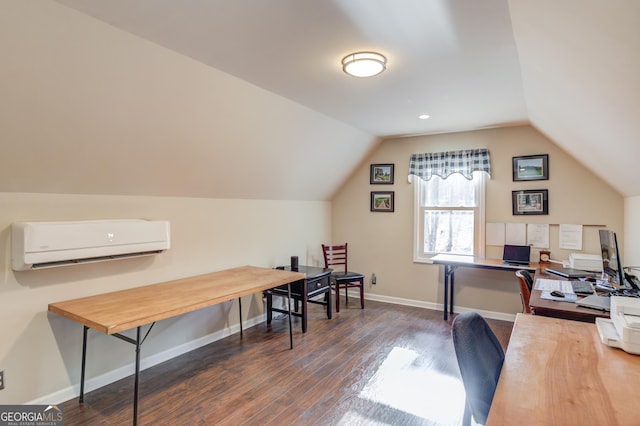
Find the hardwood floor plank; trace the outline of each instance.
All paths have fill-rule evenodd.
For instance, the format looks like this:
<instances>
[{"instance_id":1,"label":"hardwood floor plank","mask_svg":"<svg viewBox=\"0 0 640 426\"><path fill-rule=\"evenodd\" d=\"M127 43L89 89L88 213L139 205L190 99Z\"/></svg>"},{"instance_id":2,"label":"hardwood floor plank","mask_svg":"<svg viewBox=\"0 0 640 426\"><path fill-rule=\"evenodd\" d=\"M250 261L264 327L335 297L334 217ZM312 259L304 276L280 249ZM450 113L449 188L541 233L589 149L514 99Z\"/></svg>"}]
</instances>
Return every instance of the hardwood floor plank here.
<instances>
[{"instance_id":1,"label":"hardwood floor plank","mask_svg":"<svg viewBox=\"0 0 640 426\"><path fill-rule=\"evenodd\" d=\"M366 310L351 302L328 320L321 305L309 305L309 328L306 334L300 333L299 318L294 318L294 350L288 350L288 320L275 317L270 327L263 323L246 330L242 339L236 334L143 371L140 377L140 425L170 424L191 425L203 424L230 425L303 425L377 424L414 425L458 424L462 414L459 373L450 335L450 323L442 320L442 312L412 307L368 301ZM66 425L101 425L130 424L132 419L133 377L129 377L86 394L85 403L80 406L75 398L62 404ZM488 320L505 349L511 332L512 323ZM459 401L449 408L446 401Z\"/></svg>"}]
</instances>

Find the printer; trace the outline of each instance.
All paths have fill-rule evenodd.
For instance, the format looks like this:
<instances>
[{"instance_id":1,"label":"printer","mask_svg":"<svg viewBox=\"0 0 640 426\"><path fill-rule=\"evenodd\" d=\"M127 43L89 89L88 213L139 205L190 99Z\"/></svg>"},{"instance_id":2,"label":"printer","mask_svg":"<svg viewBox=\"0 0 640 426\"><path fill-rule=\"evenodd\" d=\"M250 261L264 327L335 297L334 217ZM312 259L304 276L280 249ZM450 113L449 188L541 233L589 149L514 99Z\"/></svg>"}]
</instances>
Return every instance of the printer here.
<instances>
[{"instance_id":1,"label":"printer","mask_svg":"<svg viewBox=\"0 0 640 426\"><path fill-rule=\"evenodd\" d=\"M589 254L575 253L571 253L569 257L569 267L576 269L591 271L596 271L601 272L603 268L603 258L599 255Z\"/></svg>"},{"instance_id":2,"label":"printer","mask_svg":"<svg viewBox=\"0 0 640 426\"><path fill-rule=\"evenodd\" d=\"M640 298L620 296L611 296L610 307L610 319L602 318L596 318L596 325L602 342L609 346L623 349L625 351L633 354L640 355Z\"/></svg>"}]
</instances>

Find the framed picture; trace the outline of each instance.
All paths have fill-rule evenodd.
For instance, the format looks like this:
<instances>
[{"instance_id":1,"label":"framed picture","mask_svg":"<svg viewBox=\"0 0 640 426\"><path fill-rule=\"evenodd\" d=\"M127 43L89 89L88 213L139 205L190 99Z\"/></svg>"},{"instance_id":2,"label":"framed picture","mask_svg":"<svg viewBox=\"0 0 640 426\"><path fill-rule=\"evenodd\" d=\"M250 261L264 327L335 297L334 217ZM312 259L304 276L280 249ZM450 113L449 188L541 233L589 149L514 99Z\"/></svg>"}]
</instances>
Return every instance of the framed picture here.
<instances>
[{"instance_id":1,"label":"framed picture","mask_svg":"<svg viewBox=\"0 0 640 426\"><path fill-rule=\"evenodd\" d=\"M394 191L372 191L371 195L370 212L394 212Z\"/></svg>"},{"instance_id":2,"label":"framed picture","mask_svg":"<svg viewBox=\"0 0 640 426\"><path fill-rule=\"evenodd\" d=\"M544 154L542 155L536 155L513 157L512 161L513 175L513 181L549 180L548 163L548 154Z\"/></svg>"},{"instance_id":3,"label":"framed picture","mask_svg":"<svg viewBox=\"0 0 640 426\"><path fill-rule=\"evenodd\" d=\"M512 191L512 203L513 215L548 215L548 190L544 189L539 190L530 190Z\"/></svg>"},{"instance_id":4,"label":"framed picture","mask_svg":"<svg viewBox=\"0 0 640 426\"><path fill-rule=\"evenodd\" d=\"M394 164L370 164L370 184L394 184Z\"/></svg>"}]
</instances>

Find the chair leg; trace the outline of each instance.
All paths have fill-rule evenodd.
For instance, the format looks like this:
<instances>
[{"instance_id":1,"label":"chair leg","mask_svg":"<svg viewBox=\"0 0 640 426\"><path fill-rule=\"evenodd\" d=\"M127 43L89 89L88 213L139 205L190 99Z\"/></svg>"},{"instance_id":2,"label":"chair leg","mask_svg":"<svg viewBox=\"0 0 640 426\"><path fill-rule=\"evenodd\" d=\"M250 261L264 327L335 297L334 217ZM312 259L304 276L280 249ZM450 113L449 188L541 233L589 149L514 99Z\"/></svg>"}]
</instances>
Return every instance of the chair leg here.
<instances>
[{"instance_id":1,"label":"chair leg","mask_svg":"<svg viewBox=\"0 0 640 426\"><path fill-rule=\"evenodd\" d=\"M359 290L360 288L360 293L361 309L364 309L364 284L363 280L361 280Z\"/></svg>"},{"instance_id":2,"label":"chair leg","mask_svg":"<svg viewBox=\"0 0 640 426\"><path fill-rule=\"evenodd\" d=\"M339 294L340 288L339 284L336 280L335 284L336 302L336 312L340 312L340 292Z\"/></svg>"},{"instance_id":3,"label":"chair leg","mask_svg":"<svg viewBox=\"0 0 640 426\"><path fill-rule=\"evenodd\" d=\"M471 420L472 416L470 408L465 398L464 414L463 412L462 426L471 426Z\"/></svg>"}]
</instances>

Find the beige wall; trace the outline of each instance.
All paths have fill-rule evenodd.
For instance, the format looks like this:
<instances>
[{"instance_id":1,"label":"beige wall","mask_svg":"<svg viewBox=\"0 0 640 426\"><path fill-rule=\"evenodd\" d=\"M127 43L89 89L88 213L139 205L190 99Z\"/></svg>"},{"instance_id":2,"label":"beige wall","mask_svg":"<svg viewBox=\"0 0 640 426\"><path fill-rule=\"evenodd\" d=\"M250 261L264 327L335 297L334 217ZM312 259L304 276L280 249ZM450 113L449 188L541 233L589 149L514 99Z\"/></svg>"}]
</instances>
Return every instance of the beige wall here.
<instances>
[{"instance_id":1,"label":"beige wall","mask_svg":"<svg viewBox=\"0 0 640 426\"><path fill-rule=\"evenodd\" d=\"M0 83L0 191L10 192L143 195L223 198L302 200L328 200L350 172L379 143L375 137L247 82L125 32L50 0L0 2L0 51L3 55ZM323 167L309 167L309 160L321 163L330 161L335 168L330 174Z\"/></svg>"},{"instance_id":2,"label":"beige wall","mask_svg":"<svg viewBox=\"0 0 640 426\"><path fill-rule=\"evenodd\" d=\"M622 258L624 266L638 267L639 268L631 273L640 276L640 219L640 197L627 197L625 200L625 222L624 257Z\"/></svg>"},{"instance_id":3,"label":"beige wall","mask_svg":"<svg viewBox=\"0 0 640 426\"><path fill-rule=\"evenodd\" d=\"M47 313L47 303L248 264L268 267L287 263L290 255L298 255L303 263L321 265L320 244L330 238L331 215L329 197L353 167L377 142L373 137L302 106L48 0L28 2L0 2L0 51L4 52L0 86L0 226L0 370L4 370L6 389L0 392L0 403L23 403L39 399L46 404L71 398L79 377L81 328L72 322ZM105 218L142 218L171 220L172 249L156 257L17 273L10 269L10 224L15 221L97 219ZM238 329L237 304L229 303L158 324L142 350L146 364L157 362ZM133 351L126 343L92 333L88 371L89 387L132 373ZM310 168L306 157L319 161L338 147L344 154L334 163L340 172L327 175L325 168ZM246 302L245 319L263 321L262 301L258 294Z\"/></svg>"},{"instance_id":4,"label":"beige wall","mask_svg":"<svg viewBox=\"0 0 640 426\"><path fill-rule=\"evenodd\" d=\"M413 188L407 181L408 166L410 154L474 148L487 148L491 151L492 177L488 182L486 220L492 222L603 224L617 232L622 237L624 233L624 201L622 196L529 125L496 129L386 140L368 160L362 164L334 198L332 238L334 242L348 241L350 246L350 268L364 273L369 277L374 272L377 277L377 285L367 285L367 292L372 298L441 308L443 301L441 268L433 265L412 263L413 204ZM480 310L491 316L509 318L522 309L515 279L510 273L460 269L456 274L456 304L459 308ZM522 189L549 189L549 216L517 217L512 216L511 191ZM512 182L512 156L549 154L550 177L549 181L527 182ZM395 190L395 213L370 213L369 208L370 191ZM369 185L369 167L370 163L395 163L395 184L391 185ZM598 227L584 227L584 253L598 253ZM551 226L550 233L552 259L567 259L570 251L558 249L558 226ZM501 247L488 247L487 257L501 258ZM537 259L537 250L533 249L532 258Z\"/></svg>"},{"instance_id":5,"label":"beige wall","mask_svg":"<svg viewBox=\"0 0 640 426\"><path fill-rule=\"evenodd\" d=\"M6 389L0 392L0 404L23 403L45 397L42 403L59 402L73 397L70 387L79 383L82 326L46 311L48 303L178 278L247 264L269 267L288 263L290 255L298 255L302 264L322 265L321 243L330 237L330 202L237 200L153 197L99 196L0 193L0 299L2 303L0 327L0 369L5 370ZM15 221L36 220L76 220L106 218L132 218L165 219L171 222L172 248L165 253L152 257L73 266L35 271L15 272L10 269L10 224ZM228 333L237 331L238 321L237 301L227 303L158 323L143 346L142 354L147 363L167 358ZM87 376L97 384L130 374L134 355L133 347L114 338L91 332ZM243 300L244 320L259 319L258 327L264 327L263 302L260 293Z\"/></svg>"}]
</instances>

